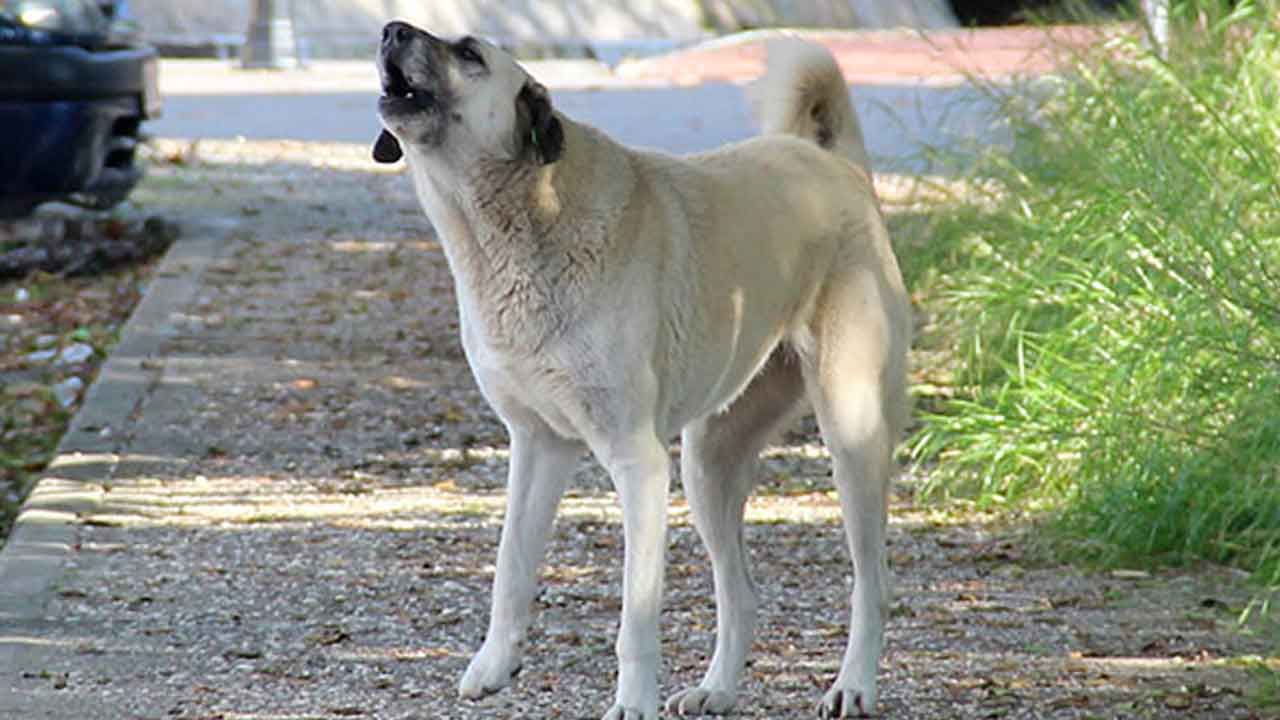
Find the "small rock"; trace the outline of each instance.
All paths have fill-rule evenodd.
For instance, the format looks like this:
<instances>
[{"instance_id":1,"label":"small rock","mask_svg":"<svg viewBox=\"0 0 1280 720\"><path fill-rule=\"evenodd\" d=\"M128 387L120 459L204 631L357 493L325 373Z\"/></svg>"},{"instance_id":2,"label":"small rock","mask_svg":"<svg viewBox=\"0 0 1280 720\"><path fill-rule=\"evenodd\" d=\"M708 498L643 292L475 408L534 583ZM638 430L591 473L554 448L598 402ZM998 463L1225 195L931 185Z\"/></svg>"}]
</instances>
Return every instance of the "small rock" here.
<instances>
[{"instance_id":1,"label":"small rock","mask_svg":"<svg viewBox=\"0 0 1280 720\"><path fill-rule=\"evenodd\" d=\"M84 362L93 357L95 350L90 346L83 343L75 343L63 349L59 355L58 360L59 364L76 364Z\"/></svg>"},{"instance_id":2,"label":"small rock","mask_svg":"<svg viewBox=\"0 0 1280 720\"><path fill-rule=\"evenodd\" d=\"M80 393L84 386L83 381L79 378L73 376L53 386L52 390L59 405L64 408L68 408L77 401Z\"/></svg>"},{"instance_id":3,"label":"small rock","mask_svg":"<svg viewBox=\"0 0 1280 720\"><path fill-rule=\"evenodd\" d=\"M24 360L29 363L42 363L50 361L58 354L56 349L49 349L30 353L24 356Z\"/></svg>"}]
</instances>

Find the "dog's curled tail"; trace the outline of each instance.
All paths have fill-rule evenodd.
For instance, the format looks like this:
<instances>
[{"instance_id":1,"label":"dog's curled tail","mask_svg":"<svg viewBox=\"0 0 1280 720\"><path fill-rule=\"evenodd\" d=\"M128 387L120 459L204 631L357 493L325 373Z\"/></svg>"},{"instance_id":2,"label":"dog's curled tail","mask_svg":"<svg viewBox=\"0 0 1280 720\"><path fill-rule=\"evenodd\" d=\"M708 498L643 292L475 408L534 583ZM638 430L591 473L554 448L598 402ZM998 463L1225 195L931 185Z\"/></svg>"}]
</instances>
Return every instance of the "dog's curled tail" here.
<instances>
[{"instance_id":1,"label":"dog's curled tail","mask_svg":"<svg viewBox=\"0 0 1280 720\"><path fill-rule=\"evenodd\" d=\"M765 74L747 88L748 97L763 134L789 134L809 140L850 160L869 173L870 165L859 120L853 108L846 82L833 55L822 45L793 36L780 36L767 43L767 65Z\"/></svg>"}]
</instances>

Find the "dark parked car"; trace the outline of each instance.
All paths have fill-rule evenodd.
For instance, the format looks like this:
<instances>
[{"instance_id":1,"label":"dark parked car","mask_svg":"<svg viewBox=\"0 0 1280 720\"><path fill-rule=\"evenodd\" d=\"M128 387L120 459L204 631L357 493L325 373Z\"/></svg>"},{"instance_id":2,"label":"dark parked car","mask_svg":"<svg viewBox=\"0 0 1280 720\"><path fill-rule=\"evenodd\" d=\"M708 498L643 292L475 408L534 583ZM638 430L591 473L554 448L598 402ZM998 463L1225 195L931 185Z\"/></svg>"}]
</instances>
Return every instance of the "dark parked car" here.
<instances>
[{"instance_id":1,"label":"dark parked car","mask_svg":"<svg viewBox=\"0 0 1280 720\"><path fill-rule=\"evenodd\" d=\"M21 217L44 201L59 200L100 209L122 202L143 174L135 159L142 121L158 116L161 106L157 83L157 53L141 41L123 17L125 3L88 0L0 0L0 217Z\"/></svg>"}]
</instances>

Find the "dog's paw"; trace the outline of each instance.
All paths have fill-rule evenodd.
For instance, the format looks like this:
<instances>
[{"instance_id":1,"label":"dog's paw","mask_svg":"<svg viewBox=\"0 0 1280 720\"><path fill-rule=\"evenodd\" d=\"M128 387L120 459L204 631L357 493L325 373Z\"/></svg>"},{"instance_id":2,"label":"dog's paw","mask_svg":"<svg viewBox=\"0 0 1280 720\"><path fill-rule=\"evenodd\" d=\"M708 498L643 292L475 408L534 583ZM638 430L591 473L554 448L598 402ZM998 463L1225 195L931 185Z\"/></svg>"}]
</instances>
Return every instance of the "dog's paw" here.
<instances>
[{"instance_id":1,"label":"dog's paw","mask_svg":"<svg viewBox=\"0 0 1280 720\"><path fill-rule=\"evenodd\" d=\"M818 714L820 718L828 719L833 718L869 718L874 711L875 701L874 692L865 692L849 688L843 688L838 686L833 688L825 694L818 707Z\"/></svg>"},{"instance_id":2,"label":"dog's paw","mask_svg":"<svg viewBox=\"0 0 1280 720\"><path fill-rule=\"evenodd\" d=\"M602 716L602 720L658 720L657 710L647 711L636 708L628 708L620 704L616 704Z\"/></svg>"},{"instance_id":3,"label":"dog's paw","mask_svg":"<svg viewBox=\"0 0 1280 720\"><path fill-rule=\"evenodd\" d=\"M691 687L676 693L667 700L666 707L667 712L681 716L716 715L724 715L729 713L737 702L735 693L719 690L714 690L701 687Z\"/></svg>"},{"instance_id":4,"label":"dog's paw","mask_svg":"<svg viewBox=\"0 0 1280 720\"><path fill-rule=\"evenodd\" d=\"M462 697L471 699L480 698L494 693L508 686L521 669L519 657L489 651L488 648L483 648L473 657L459 684L459 692Z\"/></svg>"}]
</instances>

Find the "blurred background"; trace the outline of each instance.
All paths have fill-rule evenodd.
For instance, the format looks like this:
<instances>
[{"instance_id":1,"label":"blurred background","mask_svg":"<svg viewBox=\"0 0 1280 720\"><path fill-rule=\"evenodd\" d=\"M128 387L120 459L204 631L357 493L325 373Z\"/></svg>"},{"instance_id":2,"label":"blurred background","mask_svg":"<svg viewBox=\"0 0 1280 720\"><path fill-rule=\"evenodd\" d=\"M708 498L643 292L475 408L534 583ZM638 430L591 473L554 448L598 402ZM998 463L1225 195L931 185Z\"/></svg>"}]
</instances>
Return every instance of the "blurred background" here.
<instances>
[{"instance_id":1,"label":"blurred background","mask_svg":"<svg viewBox=\"0 0 1280 720\"><path fill-rule=\"evenodd\" d=\"M922 0L574 0L551 2L544 0L451 0L430 3L402 0L266 0L131 0L130 7L145 36L169 55L227 55L243 44L255 13L291 23L301 54L317 57L368 57L381 24L394 16L444 33L477 33L504 42L526 57L550 54L585 54L610 62L626 54L651 52L717 35L770 27L815 27L849 29L919 28L931 29L1012 24L1086 5L1096 10L1112 10L1123 0Z\"/></svg>"}]
</instances>

